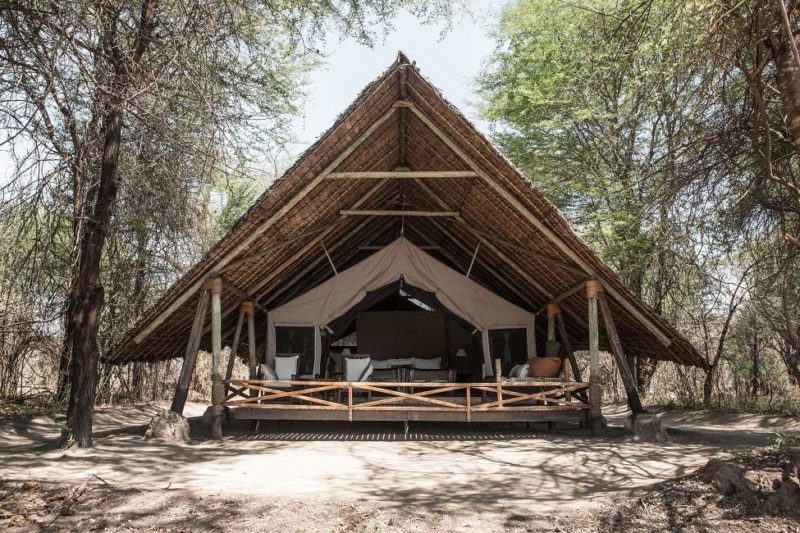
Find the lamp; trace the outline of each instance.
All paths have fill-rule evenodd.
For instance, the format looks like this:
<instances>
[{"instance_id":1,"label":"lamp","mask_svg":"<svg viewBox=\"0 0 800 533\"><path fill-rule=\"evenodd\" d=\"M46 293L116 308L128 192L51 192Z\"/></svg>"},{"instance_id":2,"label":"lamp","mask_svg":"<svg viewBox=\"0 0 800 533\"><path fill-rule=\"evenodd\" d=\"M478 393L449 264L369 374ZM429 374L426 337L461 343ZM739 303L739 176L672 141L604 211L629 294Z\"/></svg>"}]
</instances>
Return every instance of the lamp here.
<instances>
[{"instance_id":1,"label":"lamp","mask_svg":"<svg viewBox=\"0 0 800 533\"><path fill-rule=\"evenodd\" d=\"M467 353L465 349L463 348L459 348L456 352L455 356L461 358L467 357Z\"/></svg>"}]
</instances>

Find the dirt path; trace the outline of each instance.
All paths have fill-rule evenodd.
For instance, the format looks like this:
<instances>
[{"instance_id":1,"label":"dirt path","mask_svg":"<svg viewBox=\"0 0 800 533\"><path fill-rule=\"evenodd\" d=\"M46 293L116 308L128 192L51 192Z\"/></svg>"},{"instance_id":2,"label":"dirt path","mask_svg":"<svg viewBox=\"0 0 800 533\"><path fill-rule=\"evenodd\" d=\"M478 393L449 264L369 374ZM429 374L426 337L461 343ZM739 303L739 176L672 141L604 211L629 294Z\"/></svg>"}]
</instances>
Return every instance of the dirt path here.
<instances>
[{"instance_id":1,"label":"dirt path","mask_svg":"<svg viewBox=\"0 0 800 533\"><path fill-rule=\"evenodd\" d=\"M476 428L467 432L440 425L414 425L407 441L398 426L314 425L289 424L256 434L249 431L236 431L221 443L203 440L187 445L144 442L140 436L156 405L99 409L94 450L55 451L48 442L58 436L58 426L50 416L0 424L0 477L8 481L43 480L74 483L88 481L108 492L105 511L145 527L148 516L158 516L179 525L201 509L206 526L234 508L242 521L267 514L274 525L286 520L289 530L350 529L352 517L373 516L379 525L404 520L404 529L414 529L414 520L436 530L436 522L443 519L442 528L478 526L486 530L513 526L514 519L525 522L571 508L585 511L609 501L618 493L690 473L724 448L767 440L776 429L793 430L792 421L745 420L734 433L731 420L721 421L722 429L701 433L695 428L715 425L698 414L672 413L665 416L669 423L680 427L678 441L664 444L640 443L618 435L598 440L575 432L554 435L521 428ZM188 415L199 415L203 406L193 405L186 410ZM312 522L300 520L301 515L320 517Z\"/></svg>"}]
</instances>

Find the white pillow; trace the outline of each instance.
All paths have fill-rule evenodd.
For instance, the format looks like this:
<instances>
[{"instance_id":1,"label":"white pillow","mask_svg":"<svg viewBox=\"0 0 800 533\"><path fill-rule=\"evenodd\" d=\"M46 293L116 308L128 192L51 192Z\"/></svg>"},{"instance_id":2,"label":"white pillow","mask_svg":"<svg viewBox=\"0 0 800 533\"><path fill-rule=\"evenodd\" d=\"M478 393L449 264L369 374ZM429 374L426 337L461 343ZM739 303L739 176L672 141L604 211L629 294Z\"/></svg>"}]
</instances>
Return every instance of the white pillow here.
<instances>
[{"instance_id":1,"label":"white pillow","mask_svg":"<svg viewBox=\"0 0 800 533\"><path fill-rule=\"evenodd\" d=\"M294 355L296 356L279 357L275 357L275 373L278 379L286 381L292 380L292 376L297 374L298 360L300 356Z\"/></svg>"},{"instance_id":2,"label":"white pillow","mask_svg":"<svg viewBox=\"0 0 800 533\"><path fill-rule=\"evenodd\" d=\"M530 374L530 365L528 364L523 364L518 366L520 367L519 368L517 377L522 378L528 378Z\"/></svg>"},{"instance_id":3,"label":"white pillow","mask_svg":"<svg viewBox=\"0 0 800 533\"><path fill-rule=\"evenodd\" d=\"M261 374L265 380L278 380L277 376L272 368L265 364L259 364Z\"/></svg>"},{"instance_id":4,"label":"white pillow","mask_svg":"<svg viewBox=\"0 0 800 533\"><path fill-rule=\"evenodd\" d=\"M367 356L362 358L345 358L345 381L354 382L367 381L373 370L371 363L371 359Z\"/></svg>"},{"instance_id":5,"label":"white pillow","mask_svg":"<svg viewBox=\"0 0 800 533\"><path fill-rule=\"evenodd\" d=\"M393 367L392 366L389 360L372 360L372 365L374 369L390 369Z\"/></svg>"},{"instance_id":6,"label":"white pillow","mask_svg":"<svg viewBox=\"0 0 800 533\"><path fill-rule=\"evenodd\" d=\"M408 366L413 365L414 358L395 358L391 359L386 360L392 367L403 366Z\"/></svg>"},{"instance_id":7,"label":"white pillow","mask_svg":"<svg viewBox=\"0 0 800 533\"><path fill-rule=\"evenodd\" d=\"M415 369L438 370L442 368L442 358L413 358L413 366Z\"/></svg>"}]
</instances>

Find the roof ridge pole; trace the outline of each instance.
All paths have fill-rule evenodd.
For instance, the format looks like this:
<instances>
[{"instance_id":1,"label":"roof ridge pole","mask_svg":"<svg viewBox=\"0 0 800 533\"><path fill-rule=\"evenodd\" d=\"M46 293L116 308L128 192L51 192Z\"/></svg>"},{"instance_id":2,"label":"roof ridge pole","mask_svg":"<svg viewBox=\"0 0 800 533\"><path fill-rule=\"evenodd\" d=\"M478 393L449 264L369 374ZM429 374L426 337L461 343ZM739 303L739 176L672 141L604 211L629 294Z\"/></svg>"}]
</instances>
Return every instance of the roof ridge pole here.
<instances>
[{"instance_id":1,"label":"roof ridge pole","mask_svg":"<svg viewBox=\"0 0 800 533\"><path fill-rule=\"evenodd\" d=\"M398 166L403 167L408 167L407 156L407 120L408 112L407 108L403 107L399 111L398 129L399 139L399 145ZM407 65L401 64L398 71L399 99L404 101L407 100Z\"/></svg>"}]
</instances>

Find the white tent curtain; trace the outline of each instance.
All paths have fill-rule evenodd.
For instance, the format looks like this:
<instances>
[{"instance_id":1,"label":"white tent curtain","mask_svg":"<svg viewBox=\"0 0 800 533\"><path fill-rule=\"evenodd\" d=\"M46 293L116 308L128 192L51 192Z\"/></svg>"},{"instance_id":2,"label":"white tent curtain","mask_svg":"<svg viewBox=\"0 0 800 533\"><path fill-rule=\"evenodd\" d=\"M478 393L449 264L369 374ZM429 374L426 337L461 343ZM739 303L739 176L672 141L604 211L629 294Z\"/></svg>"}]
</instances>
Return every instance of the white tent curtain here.
<instances>
[{"instance_id":1,"label":"white tent curtain","mask_svg":"<svg viewBox=\"0 0 800 533\"><path fill-rule=\"evenodd\" d=\"M493 374L489 342L489 330L522 328L526 330L528 358L535 355L535 315L509 302L434 258L402 236L363 261L341 272L325 282L281 306L271 310L268 315L267 360L271 364L276 352L276 326L286 325L299 326L313 326L315 331L314 352L314 374L320 374L321 348L321 331L327 324L343 314L364 298L367 293L403 278L408 284L433 293L446 308L481 331L485 366L488 376Z\"/></svg>"}]
</instances>

